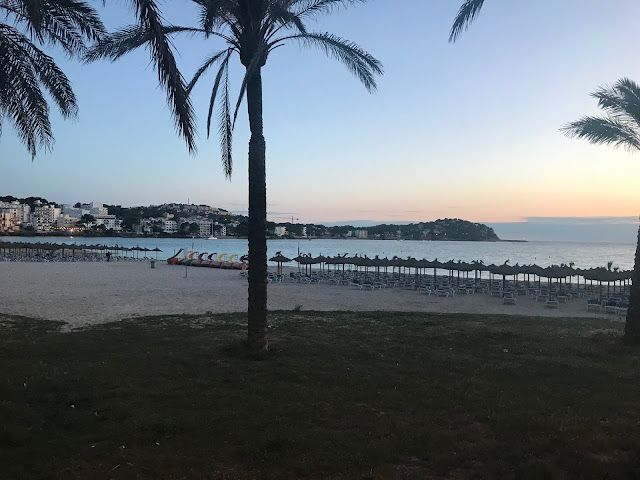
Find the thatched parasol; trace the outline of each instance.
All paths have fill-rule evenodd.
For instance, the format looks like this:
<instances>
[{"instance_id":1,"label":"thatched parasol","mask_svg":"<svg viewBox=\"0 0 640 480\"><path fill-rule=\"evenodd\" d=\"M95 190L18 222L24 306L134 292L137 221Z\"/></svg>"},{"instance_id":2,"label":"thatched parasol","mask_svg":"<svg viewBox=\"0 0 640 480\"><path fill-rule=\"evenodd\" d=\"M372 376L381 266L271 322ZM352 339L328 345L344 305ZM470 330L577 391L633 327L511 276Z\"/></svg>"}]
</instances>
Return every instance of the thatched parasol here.
<instances>
[{"instance_id":1,"label":"thatched parasol","mask_svg":"<svg viewBox=\"0 0 640 480\"><path fill-rule=\"evenodd\" d=\"M277 263L277 270L278 274L282 274L282 264L285 263L292 261L293 260L289 258L284 256L280 251L278 251L275 256L269 259L269 260Z\"/></svg>"}]
</instances>

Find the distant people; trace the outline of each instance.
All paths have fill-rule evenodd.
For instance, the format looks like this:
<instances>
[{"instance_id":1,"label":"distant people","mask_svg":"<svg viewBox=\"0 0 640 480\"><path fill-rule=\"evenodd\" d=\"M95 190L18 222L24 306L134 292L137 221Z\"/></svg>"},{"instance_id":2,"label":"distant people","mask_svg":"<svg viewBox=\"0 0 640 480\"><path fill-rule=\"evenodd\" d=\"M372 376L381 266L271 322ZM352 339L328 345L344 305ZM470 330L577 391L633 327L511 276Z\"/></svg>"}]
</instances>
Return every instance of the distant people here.
<instances>
[{"instance_id":1,"label":"distant people","mask_svg":"<svg viewBox=\"0 0 640 480\"><path fill-rule=\"evenodd\" d=\"M107 252L106 255L107 262L109 262L111 257L111 253L109 252Z\"/></svg>"}]
</instances>

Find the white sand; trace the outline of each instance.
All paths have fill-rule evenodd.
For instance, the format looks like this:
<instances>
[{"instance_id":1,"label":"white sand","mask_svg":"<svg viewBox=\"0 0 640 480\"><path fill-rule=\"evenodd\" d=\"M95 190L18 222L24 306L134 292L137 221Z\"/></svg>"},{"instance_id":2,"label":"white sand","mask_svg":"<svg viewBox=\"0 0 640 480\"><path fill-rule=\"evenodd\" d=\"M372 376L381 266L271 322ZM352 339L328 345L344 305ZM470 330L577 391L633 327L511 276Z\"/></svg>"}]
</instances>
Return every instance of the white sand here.
<instances>
[{"instance_id":1,"label":"white sand","mask_svg":"<svg viewBox=\"0 0 640 480\"><path fill-rule=\"evenodd\" d=\"M135 316L171 314L197 314L209 312L242 312L247 310L247 280L241 277L238 271L190 267L185 279L185 267L171 266L159 261L153 270L147 262L82 262L70 263L0 262L0 313L66 321L73 327L118 320ZM504 306L500 299L481 294L456 296L451 298L437 298L398 288L369 291L354 290L349 287L321 284L280 283L269 285L268 308L274 310L289 310L299 306L304 310L405 311L463 313L512 314L552 317L600 317L621 320L621 316L587 313L586 299L575 299L555 309L550 309L528 297L519 297L515 306Z\"/></svg>"}]
</instances>

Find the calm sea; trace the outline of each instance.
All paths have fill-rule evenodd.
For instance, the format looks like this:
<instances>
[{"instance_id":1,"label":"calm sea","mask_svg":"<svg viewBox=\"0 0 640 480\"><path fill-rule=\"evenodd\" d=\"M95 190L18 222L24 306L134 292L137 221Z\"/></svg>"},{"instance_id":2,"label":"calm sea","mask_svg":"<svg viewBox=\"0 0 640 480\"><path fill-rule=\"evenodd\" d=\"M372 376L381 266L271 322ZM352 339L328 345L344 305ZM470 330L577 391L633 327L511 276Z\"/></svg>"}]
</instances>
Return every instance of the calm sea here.
<instances>
[{"instance_id":1,"label":"calm sea","mask_svg":"<svg viewBox=\"0 0 640 480\"><path fill-rule=\"evenodd\" d=\"M508 260L511 264L536 264L543 267L556 264L573 262L577 268L587 268L605 266L610 261L617 267L624 270L633 268L636 244L572 242L552 242L534 241L523 243L501 242L398 241L392 240L342 240L314 239L310 240L268 240L268 252L269 258L279 252L290 258L297 256L298 252L304 254L332 256L341 254L389 257L398 256L432 260L436 258L441 261L456 260L467 261L480 260L487 264L501 264ZM157 255L159 259L166 259L181 249L220 254L224 253L242 255L248 252L246 239L224 239L212 240L197 238L193 239L80 237L76 238L60 237L0 237L1 241L37 242L48 241L58 243L95 244L131 247L138 246L152 249L158 247L163 251Z\"/></svg>"}]
</instances>

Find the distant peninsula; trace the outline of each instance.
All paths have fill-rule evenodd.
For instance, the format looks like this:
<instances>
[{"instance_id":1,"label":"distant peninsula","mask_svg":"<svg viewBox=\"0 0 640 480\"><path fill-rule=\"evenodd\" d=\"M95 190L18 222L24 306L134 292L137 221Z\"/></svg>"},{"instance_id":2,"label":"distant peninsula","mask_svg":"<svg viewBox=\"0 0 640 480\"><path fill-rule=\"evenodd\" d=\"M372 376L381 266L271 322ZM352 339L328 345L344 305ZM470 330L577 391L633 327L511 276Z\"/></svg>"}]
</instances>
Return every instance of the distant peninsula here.
<instances>
[{"instance_id":1,"label":"distant peninsula","mask_svg":"<svg viewBox=\"0 0 640 480\"><path fill-rule=\"evenodd\" d=\"M248 216L234 214L224 209L205 205L171 203L159 205L128 207L93 202L89 203L59 204L40 197L19 198L11 196L0 196L0 235L23 236L57 236L168 237L214 237L246 238L248 231ZM267 222L268 237L284 239L308 239L319 238L342 239L398 240L453 241L500 241L493 229L483 224L457 219L444 218L435 221L404 224L381 224L367 227L343 226L327 226L320 224L285 222Z\"/></svg>"}]
</instances>

